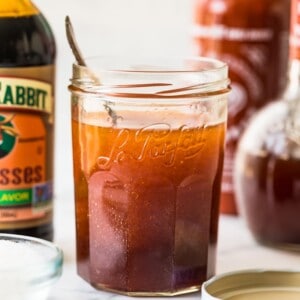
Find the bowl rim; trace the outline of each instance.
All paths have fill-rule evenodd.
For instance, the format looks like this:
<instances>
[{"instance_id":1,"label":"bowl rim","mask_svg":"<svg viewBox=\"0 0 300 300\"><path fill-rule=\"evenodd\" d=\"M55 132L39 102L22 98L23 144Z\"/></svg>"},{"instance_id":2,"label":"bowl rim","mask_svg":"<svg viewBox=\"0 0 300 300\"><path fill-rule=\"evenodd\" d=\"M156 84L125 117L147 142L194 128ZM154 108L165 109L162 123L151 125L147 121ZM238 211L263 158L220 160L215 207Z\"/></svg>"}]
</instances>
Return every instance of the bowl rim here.
<instances>
[{"instance_id":1,"label":"bowl rim","mask_svg":"<svg viewBox=\"0 0 300 300\"><path fill-rule=\"evenodd\" d=\"M0 270L6 272L19 272L25 270L31 269L36 271L39 270L45 270L49 268L53 271L50 277L55 277L56 273L58 276L61 272L63 261L63 253L62 249L52 242L38 238L29 236L23 235L4 233L0 233L0 241L2 240L16 242L22 242L29 243L32 245L37 245L51 251L51 257L42 257L42 260L38 260L37 263L33 262L23 264L18 267L4 267L0 266Z\"/></svg>"}]
</instances>

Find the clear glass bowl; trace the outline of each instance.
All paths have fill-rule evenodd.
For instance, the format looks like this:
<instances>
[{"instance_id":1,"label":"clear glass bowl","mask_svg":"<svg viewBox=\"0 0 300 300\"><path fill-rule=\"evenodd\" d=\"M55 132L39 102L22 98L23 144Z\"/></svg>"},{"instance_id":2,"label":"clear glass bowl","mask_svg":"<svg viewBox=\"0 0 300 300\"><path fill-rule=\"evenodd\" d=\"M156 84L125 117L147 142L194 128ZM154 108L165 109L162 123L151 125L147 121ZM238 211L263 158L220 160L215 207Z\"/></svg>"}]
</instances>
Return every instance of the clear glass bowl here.
<instances>
[{"instance_id":1,"label":"clear glass bowl","mask_svg":"<svg viewBox=\"0 0 300 300\"><path fill-rule=\"evenodd\" d=\"M62 275L63 255L62 251L57 246L50 242L40 239L26 236L9 234L0 234L0 299L13 300L42 300L47 298L52 284Z\"/></svg>"}]
</instances>

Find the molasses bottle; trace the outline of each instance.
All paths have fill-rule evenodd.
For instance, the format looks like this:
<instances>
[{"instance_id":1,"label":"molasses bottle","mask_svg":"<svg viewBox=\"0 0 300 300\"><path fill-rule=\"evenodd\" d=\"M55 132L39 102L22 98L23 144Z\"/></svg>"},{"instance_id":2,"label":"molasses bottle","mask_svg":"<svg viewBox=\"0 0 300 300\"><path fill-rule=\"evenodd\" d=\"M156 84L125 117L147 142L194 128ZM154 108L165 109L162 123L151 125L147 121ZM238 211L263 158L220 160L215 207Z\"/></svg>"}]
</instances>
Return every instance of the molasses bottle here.
<instances>
[{"instance_id":1,"label":"molasses bottle","mask_svg":"<svg viewBox=\"0 0 300 300\"><path fill-rule=\"evenodd\" d=\"M12 0L0 2L0 39L1 43L0 50L0 232L28 235L51 240L53 236L52 216L53 180L53 156L54 84L55 42L50 27L42 14L33 4L30 0Z\"/></svg>"},{"instance_id":2,"label":"molasses bottle","mask_svg":"<svg viewBox=\"0 0 300 300\"><path fill-rule=\"evenodd\" d=\"M256 111L281 94L285 86L288 66L288 40L290 8L290 0L196 0L193 36L197 55L214 57L228 63L232 90L229 97L228 127L226 138L226 146L221 193L221 212L235 214L236 210L233 180L233 173L236 150L239 139L247 125L250 118Z\"/></svg>"},{"instance_id":3,"label":"molasses bottle","mask_svg":"<svg viewBox=\"0 0 300 300\"><path fill-rule=\"evenodd\" d=\"M257 114L251 121L241 140L238 148L235 175L237 202L240 210L256 240L262 243L279 246L300 247L300 224L299 220L300 212L300 29L300 0L292 0L290 38L290 60L289 83L281 99L268 105Z\"/></svg>"}]
</instances>

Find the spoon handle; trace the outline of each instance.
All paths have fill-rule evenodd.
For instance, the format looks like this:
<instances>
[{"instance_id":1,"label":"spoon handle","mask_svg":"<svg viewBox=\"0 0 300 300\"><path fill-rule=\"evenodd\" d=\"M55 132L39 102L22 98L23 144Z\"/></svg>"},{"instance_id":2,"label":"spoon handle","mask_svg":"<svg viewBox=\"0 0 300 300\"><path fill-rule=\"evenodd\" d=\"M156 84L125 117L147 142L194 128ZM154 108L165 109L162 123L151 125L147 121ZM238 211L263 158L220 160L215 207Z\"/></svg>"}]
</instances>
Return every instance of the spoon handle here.
<instances>
[{"instance_id":1,"label":"spoon handle","mask_svg":"<svg viewBox=\"0 0 300 300\"><path fill-rule=\"evenodd\" d=\"M72 24L70 19L69 16L66 16L65 21L66 33L68 41L69 44L73 53L78 64L79 65L86 66L86 64L84 60L78 45L76 41Z\"/></svg>"}]
</instances>

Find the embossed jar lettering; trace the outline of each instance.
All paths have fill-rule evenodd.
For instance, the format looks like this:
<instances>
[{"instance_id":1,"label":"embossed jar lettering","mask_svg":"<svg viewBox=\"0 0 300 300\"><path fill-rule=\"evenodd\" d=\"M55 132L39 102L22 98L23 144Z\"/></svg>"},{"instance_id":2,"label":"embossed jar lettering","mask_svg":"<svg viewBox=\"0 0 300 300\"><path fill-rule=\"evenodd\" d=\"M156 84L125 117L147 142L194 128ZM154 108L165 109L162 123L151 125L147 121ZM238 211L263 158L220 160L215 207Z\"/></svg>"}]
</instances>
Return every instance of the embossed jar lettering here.
<instances>
[{"instance_id":1,"label":"embossed jar lettering","mask_svg":"<svg viewBox=\"0 0 300 300\"><path fill-rule=\"evenodd\" d=\"M145 127L136 131L135 134L131 134L131 130L127 129L121 129L111 147L111 150L109 156L98 156L97 163L98 167L103 170L110 169L112 163L120 163L127 159L132 159L138 161L142 161L147 158L152 159L159 159L161 164L168 166L172 166L176 159L176 154L180 151L184 152L183 158L188 158L192 157L201 151L204 142L203 137L203 127L190 128L185 125L181 126L178 130L178 135L175 140L171 134L171 126L167 124L156 124ZM135 142L136 146L133 153L130 144Z\"/></svg>"}]
</instances>

